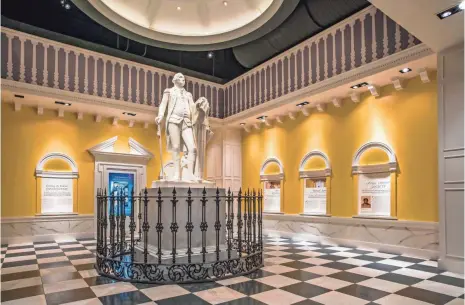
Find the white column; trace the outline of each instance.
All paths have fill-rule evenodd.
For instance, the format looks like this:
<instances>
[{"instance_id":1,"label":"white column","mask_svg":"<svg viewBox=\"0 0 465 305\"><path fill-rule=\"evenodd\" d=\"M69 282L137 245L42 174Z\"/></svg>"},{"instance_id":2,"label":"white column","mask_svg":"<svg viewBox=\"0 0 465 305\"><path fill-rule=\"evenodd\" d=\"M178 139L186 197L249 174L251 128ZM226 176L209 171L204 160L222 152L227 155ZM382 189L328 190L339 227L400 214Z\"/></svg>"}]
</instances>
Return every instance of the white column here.
<instances>
[{"instance_id":1,"label":"white column","mask_svg":"<svg viewBox=\"0 0 465 305\"><path fill-rule=\"evenodd\" d=\"M14 36L11 36L13 35L7 33L6 35L8 39L8 52L7 71L7 78L8 80L12 80L13 78L13 71L12 52L12 47Z\"/></svg>"},{"instance_id":2,"label":"white column","mask_svg":"<svg viewBox=\"0 0 465 305\"><path fill-rule=\"evenodd\" d=\"M94 71L93 88L93 95L98 95L98 86L97 77L98 63L98 59L94 56L93 55L94 61Z\"/></svg>"},{"instance_id":3,"label":"white column","mask_svg":"<svg viewBox=\"0 0 465 305\"><path fill-rule=\"evenodd\" d=\"M54 47L52 48L55 50L54 55L54 83L53 87L57 89L59 88L59 83L58 85L59 77L58 72L59 74L58 67L58 57L60 48Z\"/></svg>"},{"instance_id":4,"label":"white column","mask_svg":"<svg viewBox=\"0 0 465 305\"><path fill-rule=\"evenodd\" d=\"M69 70L68 64L69 66L69 52L71 52L67 49L64 49L65 53L65 64L64 81L64 89L68 91L69 91L69 83L70 79Z\"/></svg>"},{"instance_id":5,"label":"white column","mask_svg":"<svg viewBox=\"0 0 465 305\"><path fill-rule=\"evenodd\" d=\"M43 43L44 51L44 61L43 78L43 84L44 86L48 86L48 51L49 45L45 43Z\"/></svg>"},{"instance_id":6,"label":"white column","mask_svg":"<svg viewBox=\"0 0 465 305\"><path fill-rule=\"evenodd\" d=\"M298 53L296 52L294 56L295 60L294 61L294 90L297 90L298 84Z\"/></svg>"},{"instance_id":7,"label":"white column","mask_svg":"<svg viewBox=\"0 0 465 305\"><path fill-rule=\"evenodd\" d=\"M74 92L78 92L79 90L79 55L76 50L75 52L74 50L75 60L75 66L74 83Z\"/></svg>"},{"instance_id":8,"label":"white column","mask_svg":"<svg viewBox=\"0 0 465 305\"><path fill-rule=\"evenodd\" d=\"M342 52L341 69L341 73L344 72L346 72L346 60L347 60L345 52L345 26L344 26L341 31Z\"/></svg>"},{"instance_id":9,"label":"white column","mask_svg":"<svg viewBox=\"0 0 465 305\"><path fill-rule=\"evenodd\" d=\"M147 79L148 75L146 70L144 68L143 72L144 78L144 85L143 100L144 104L148 105L147 99L148 99L147 81Z\"/></svg>"},{"instance_id":10,"label":"white column","mask_svg":"<svg viewBox=\"0 0 465 305\"><path fill-rule=\"evenodd\" d=\"M290 93L291 89L291 74L290 76L291 72L291 53L288 58L288 93Z\"/></svg>"},{"instance_id":11,"label":"white column","mask_svg":"<svg viewBox=\"0 0 465 305\"><path fill-rule=\"evenodd\" d=\"M333 38L332 59L333 64L332 71L333 76L335 76L337 71L336 66L336 31L332 34Z\"/></svg>"},{"instance_id":12,"label":"white column","mask_svg":"<svg viewBox=\"0 0 465 305\"><path fill-rule=\"evenodd\" d=\"M308 73L309 81L309 86L312 85L312 59L311 42L308 46L309 50L308 57L309 55L309 69Z\"/></svg>"},{"instance_id":13,"label":"white column","mask_svg":"<svg viewBox=\"0 0 465 305\"><path fill-rule=\"evenodd\" d=\"M89 65L88 61L89 57L87 54L83 54L85 59L84 66L84 93L87 94L88 94L88 81Z\"/></svg>"},{"instance_id":14,"label":"white column","mask_svg":"<svg viewBox=\"0 0 465 305\"><path fill-rule=\"evenodd\" d=\"M412 34L408 33L408 47L410 47L414 46L414 40L415 38Z\"/></svg>"},{"instance_id":15,"label":"white column","mask_svg":"<svg viewBox=\"0 0 465 305\"><path fill-rule=\"evenodd\" d=\"M25 42L24 38L20 37L19 36L20 44L20 71L19 80L20 82L24 82L25 80L25 54L24 50L25 46Z\"/></svg>"},{"instance_id":16,"label":"white column","mask_svg":"<svg viewBox=\"0 0 465 305\"><path fill-rule=\"evenodd\" d=\"M133 80L132 75L132 71L131 66L130 68L128 64L128 101L132 102L132 86L134 81Z\"/></svg>"},{"instance_id":17,"label":"white column","mask_svg":"<svg viewBox=\"0 0 465 305\"><path fill-rule=\"evenodd\" d=\"M383 16L383 34L384 32L383 41L383 55L385 58L388 54L388 42L387 25L387 17L384 13Z\"/></svg>"},{"instance_id":18,"label":"white column","mask_svg":"<svg viewBox=\"0 0 465 305\"><path fill-rule=\"evenodd\" d=\"M328 61L327 50L326 37L324 37L322 38L323 42L323 53L322 58L323 56L324 70L324 79L327 79L328 77Z\"/></svg>"},{"instance_id":19,"label":"white column","mask_svg":"<svg viewBox=\"0 0 465 305\"><path fill-rule=\"evenodd\" d=\"M217 88L216 93L216 117L219 117L219 89L217 86L216 90Z\"/></svg>"},{"instance_id":20,"label":"white column","mask_svg":"<svg viewBox=\"0 0 465 305\"><path fill-rule=\"evenodd\" d=\"M139 93L140 95L139 80L140 68L138 67L136 67L136 87L135 85L136 91L136 103L139 103L140 101Z\"/></svg>"},{"instance_id":21,"label":"white column","mask_svg":"<svg viewBox=\"0 0 465 305\"><path fill-rule=\"evenodd\" d=\"M355 22L354 22L350 24L351 32L351 69L355 68L355 38L354 40L355 35L354 34Z\"/></svg>"},{"instance_id":22,"label":"white column","mask_svg":"<svg viewBox=\"0 0 465 305\"><path fill-rule=\"evenodd\" d=\"M32 84L37 85L37 64L36 51L38 42L36 41L31 41L32 43L32 65L31 72L32 80Z\"/></svg>"},{"instance_id":23,"label":"white column","mask_svg":"<svg viewBox=\"0 0 465 305\"><path fill-rule=\"evenodd\" d=\"M316 82L319 82L320 78L320 70L319 53L319 40L317 40L316 43Z\"/></svg>"},{"instance_id":24,"label":"white column","mask_svg":"<svg viewBox=\"0 0 465 305\"><path fill-rule=\"evenodd\" d=\"M301 50L301 82L300 84L302 89L304 86L304 74L305 76L304 70L305 66L304 53L305 48L304 46Z\"/></svg>"},{"instance_id":25,"label":"white column","mask_svg":"<svg viewBox=\"0 0 465 305\"><path fill-rule=\"evenodd\" d=\"M106 80L107 76L107 68L106 70L107 61L105 59L101 59L103 60L102 75L103 75L102 88L102 97L107 97L107 84Z\"/></svg>"},{"instance_id":26,"label":"white column","mask_svg":"<svg viewBox=\"0 0 465 305\"><path fill-rule=\"evenodd\" d=\"M396 23L395 26L395 52L397 52L401 50L401 32L399 24Z\"/></svg>"},{"instance_id":27,"label":"white column","mask_svg":"<svg viewBox=\"0 0 465 305\"><path fill-rule=\"evenodd\" d=\"M361 59L361 65L367 64L366 63L366 51L365 32L365 21L367 17L365 15L361 21Z\"/></svg>"},{"instance_id":28,"label":"white column","mask_svg":"<svg viewBox=\"0 0 465 305\"><path fill-rule=\"evenodd\" d=\"M120 100L124 101L124 93L123 78L123 74L124 70L123 67L124 67L120 62Z\"/></svg>"},{"instance_id":29,"label":"white column","mask_svg":"<svg viewBox=\"0 0 465 305\"><path fill-rule=\"evenodd\" d=\"M154 71L151 71L151 95L152 105L155 106L155 89L154 91L155 85L154 81L155 77L154 79L155 74Z\"/></svg>"},{"instance_id":30,"label":"white column","mask_svg":"<svg viewBox=\"0 0 465 305\"><path fill-rule=\"evenodd\" d=\"M116 87L115 78L116 80L115 73L116 69L115 68L115 63L112 59L112 61L110 61L112 69L111 68L112 73L111 90L111 99L115 99L115 85Z\"/></svg>"}]
</instances>

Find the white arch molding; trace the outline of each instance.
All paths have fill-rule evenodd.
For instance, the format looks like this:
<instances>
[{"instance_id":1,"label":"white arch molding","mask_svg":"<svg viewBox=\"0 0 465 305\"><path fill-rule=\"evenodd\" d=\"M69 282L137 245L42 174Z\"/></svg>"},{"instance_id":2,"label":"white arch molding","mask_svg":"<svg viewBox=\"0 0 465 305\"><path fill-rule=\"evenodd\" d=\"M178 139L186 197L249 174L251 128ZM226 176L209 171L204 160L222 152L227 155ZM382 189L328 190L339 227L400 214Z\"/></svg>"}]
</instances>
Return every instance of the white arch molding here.
<instances>
[{"instance_id":1,"label":"white arch molding","mask_svg":"<svg viewBox=\"0 0 465 305\"><path fill-rule=\"evenodd\" d=\"M331 165L329 159L326 154L321 151L317 150L312 150L304 156L300 163L299 168L299 177L302 178L312 178L327 177L331 175ZM321 170L305 170L304 168L306 163L313 157L319 157L323 159L325 163L325 169Z\"/></svg>"},{"instance_id":2,"label":"white arch molding","mask_svg":"<svg viewBox=\"0 0 465 305\"><path fill-rule=\"evenodd\" d=\"M394 151L388 144L380 142L373 141L366 143L359 148L355 154L352 163L352 174L371 173L389 172L393 172L397 171L397 160ZM361 165L359 164L361 156L363 155L363 153L372 148L378 148L382 150L387 154L389 159L388 163L369 165Z\"/></svg>"},{"instance_id":3,"label":"white arch molding","mask_svg":"<svg viewBox=\"0 0 465 305\"><path fill-rule=\"evenodd\" d=\"M261 181L270 181L270 180L274 181L279 180L283 180L284 178L284 169L281 161L276 157L270 157L266 159L262 165L260 172L260 177ZM265 174L265 170L268 165L274 163L278 165L280 171L279 174Z\"/></svg>"},{"instance_id":4,"label":"white arch molding","mask_svg":"<svg viewBox=\"0 0 465 305\"><path fill-rule=\"evenodd\" d=\"M78 168L76 162L69 156L63 153L57 152L51 152L43 156L39 161L36 166L35 173L36 177L47 178L61 178L74 179L79 177L78 172ZM71 168L71 171L44 171L44 167L47 162L54 159L64 160Z\"/></svg>"}]
</instances>

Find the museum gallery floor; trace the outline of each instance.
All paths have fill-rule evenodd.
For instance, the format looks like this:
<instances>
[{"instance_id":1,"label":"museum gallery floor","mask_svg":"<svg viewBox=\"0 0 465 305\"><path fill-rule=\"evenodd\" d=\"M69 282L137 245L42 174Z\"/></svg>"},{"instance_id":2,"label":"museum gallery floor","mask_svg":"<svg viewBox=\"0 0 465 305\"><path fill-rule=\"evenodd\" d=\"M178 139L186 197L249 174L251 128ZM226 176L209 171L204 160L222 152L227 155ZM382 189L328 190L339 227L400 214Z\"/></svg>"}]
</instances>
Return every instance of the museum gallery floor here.
<instances>
[{"instance_id":1,"label":"museum gallery floor","mask_svg":"<svg viewBox=\"0 0 465 305\"><path fill-rule=\"evenodd\" d=\"M464 276L438 270L436 261L368 250L318 244L301 240L293 240L268 236L265 240L265 267L252 274L216 282L179 285L154 285L119 282L98 275L94 269L96 244L94 239L40 242L34 243L1 245L2 272L1 277L1 300L4 305L56 305L60 304L85 305L109 304L113 305L148 304L272 304L280 305L295 304L359 305L364 304L416 305L439 304L455 305L464 304Z\"/></svg>"}]
</instances>

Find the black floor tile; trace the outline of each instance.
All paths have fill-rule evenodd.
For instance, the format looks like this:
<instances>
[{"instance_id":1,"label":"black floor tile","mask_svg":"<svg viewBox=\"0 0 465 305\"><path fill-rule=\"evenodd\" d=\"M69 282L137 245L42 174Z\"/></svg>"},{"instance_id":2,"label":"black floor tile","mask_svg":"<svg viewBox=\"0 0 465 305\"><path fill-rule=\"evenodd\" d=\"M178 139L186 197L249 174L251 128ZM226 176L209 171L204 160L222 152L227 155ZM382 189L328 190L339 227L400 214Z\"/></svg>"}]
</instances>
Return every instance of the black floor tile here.
<instances>
[{"instance_id":1,"label":"black floor tile","mask_svg":"<svg viewBox=\"0 0 465 305\"><path fill-rule=\"evenodd\" d=\"M335 255L327 254L329 255L325 255L317 256L317 258L322 259L334 261L338 261L340 260L347 259L347 257L344 257Z\"/></svg>"},{"instance_id":2,"label":"black floor tile","mask_svg":"<svg viewBox=\"0 0 465 305\"><path fill-rule=\"evenodd\" d=\"M367 255L360 255L362 256L358 256L354 258L367 261L376 262L383 260L385 259L383 258ZM350 250L349 252L351 252Z\"/></svg>"},{"instance_id":3,"label":"black floor tile","mask_svg":"<svg viewBox=\"0 0 465 305\"><path fill-rule=\"evenodd\" d=\"M352 249L354 250L348 250L347 252L358 254L364 255L365 254L372 253L372 251L361 250L357 249Z\"/></svg>"},{"instance_id":4,"label":"black floor tile","mask_svg":"<svg viewBox=\"0 0 465 305\"><path fill-rule=\"evenodd\" d=\"M331 291L329 290L318 286L303 282L300 282L295 284L279 288L282 290L301 296L307 298L311 298L322 294Z\"/></svg>"},{"instance_id":5,"label":"black floor tile","mask_svg":"<svg viewBox=\"0 0 465 305\"><path fill-rule=\"evenodd\" d=\"M324 249L320 249L314 250L312 251L326 254L330 254L340 252L336 250L326 249L322 248Z\"/></svg>"},{"instance_id":6,"label":"black floor tile","mask_svg":"<svg viewBox=\"0 0 465 305\"><path fill-rule=\"evenodd\" d=\"M47 305L56 305L73 302L94 298L96 297L93 291L88 287L83 288L59 292L48 294L46 296Z\"/></svg>"},{"instance_id":7,"label":"black floor tile","mask_svg":"<svg viewBox=\"0 0 465 305\"><path fill-rule=\"evenodd\" d=\"M424 262L425 260L426 259L421 259L410 257L401 256L397 256L390 259L397 260L412 263L418 264L416 263Z\"/></svg>"},{"instance_id":8,"label":"black floor tile","mask_svg":"<svg viewBox=\"0 0 465 305\"><path fill-rule=\"evenodd\" d=\"M25 249L31 248L35 247L31 244L31 245L15 246L10 246L9 245L8 250L12 250Z\"/></svg>"},{"instance_id":9,"label":"black floor tile","mask_svg":"<svg viewBox=\"0 0 465 305\"><path fill-rule=\"evenodd\" d=\"M390 272L400 269L401 269L401 267L384 264L378 263L371 263L373 264L368 264L363 266L363 267L370 268L383 271Z\"/></svg>"},{"instance_id":10,"label":"black floor tile","mask_svg":"<svg viewBox=\"0 0 465 305\"><path fill-rule=\"evenodd\" d=\"M369 279L371 278L366 276L365 276L349 272L343 271L341 272L340 272L329 275L327 276L334 278L349 282L356 283Z\"/></svg>"},{"instance_id":11,"label":"black floor tile","mask_svg":"<svg viewBox=\"0 0 465 305\"><path fill-rule=\"evenodd\" d=\"M84 281L90 286L104 285L105 284L115 283L118 281L102 276L96 276L98 277L93 277L85 278ZM140 288L138 289L149 288L147 287L142 287L144 288Z\"/></svg>"},{"instance_id":12,"label":"black floor tile","mask_svg":"<svg viewBox=\"0 0 465 305\"><path fill-rule=\"evenodd\" d=\"M26 287L22 288L3 291L1 291L1 301L4 302L12 300L40 295L44 294L42 285L38 285L36 286Z\"/></svg>"},{"instance_id":13,"label":"black floor tile","mask_svg":"<svg viewBox=\"0 0 465 305\"><path fill-rule=\"evenodd\" d=\"M55 246L49 246L45 247L35 248L35 251L52 250L59 249L62 249L57 245Z\"/></svg>"},{"instance_id":14,"label":"black floor tile","mask_svg":"<svg viewBox=\"0 0 465 305\"><path fill-rule=\"evenodd\" d=\"M280 256L280 257L293 260L299 260L308 258L308 256L301 255L297 254L290 254L288 255Z\"/></svg>"},{"instance_id":15,"label":"black floor tile","mask_svg":"<svg viewBox=\"0 0 465 305\"><path fill-rule=\"evenodd\" d=\"M57 257L64 256L66 255L62 252L56 252L58 253L52 253L38 254L35 256L39 259L40 258L44 258Z\"/></svg>"},{"instance_id":16,"label":"black floor tile","mask_svg":"<svg viewBox=\"0 0 465 305\"><path fill-rule=\"evenodd\" d=\"M316 302L309 299L296 303L291 304L294 305L323 305L320 303Z\"/></svg>"},{"instance_id":17,"label":"black floor tile","mask_svg":"<svg viewBox=\"0 0 465 305\"><path fill-rule=\"evenodd\" d=\"M252 298L248 297L245 297L231 301L223 303L220 304L222 305L266 305L266 304Z\"/></svg>"},{"instance_id":18,"label":"black floor tile","mask_svg":"<svg viewBox=\"0 0 465 305\"><path fill-rule=\"evenodd\" d=\"M53 262L49 263L39 264L39 269L43 269L54 268L58 267L71 266L72 265L70 261L61 261L59 262Z\"/></svg>"},{"instance_id":19,"label":"black floor tile","mask_svg":"<svg viewBox=\"0 0 465 305\"><path fill-rule=\"evenodd\" d=\"M53 240L49 240L47 241L43 241L33 242L33 245L39 245L44 244L55 243L55 241Z\"/></svg>"},{"instance_id":20,"label":"black floor tile","mask_svg":"<svg viewBox=\"0 0 465 305\"><path fill-rule=\"evenodd\" d=\"M310 264L298 261L292 261L294 262L290 262L281 264L281 265L297 269L303 269L308 268L314 266L313 264Z\"/></svg>"},{"instance_id":21,"label":"black floor tile","mask_svg":"<svg viewBox=\"0 0 465 305\"><path fill-rule=\"evenodd\" d=\"M75 255L72 255L68 254L67 256L69 260L85 259L90 258L95 258L95 255L91 253L87 254Z\"/></svg>"},{"instance_id":22,"label":"black floor tile","mask_svg":"<svg viewBox=\"0 0 465 305\"><path fill-rule=\"evenodd\" d=\"M439 282L445 284L451 285L464 288L464 279L454 278L456 277L451 277L443 275L437 275L427 280Z\"/></svg>"},{"instance_id":23,"label":"black floor tile","mask_svg":"<svg viewBox=\"0 0 465 305\"><path fill-rule=\"evenodd\" d=\"M61 273L55 272L57 273L53 273L43 276L42 279L42 283L45 284L57 283L57 282L69 280L78 279L82 278L78 272L59 272Z\"/></svg>"},{"instance_id":24,"label":"black floor tile","mask_svg":"<svg viewBox=\"0 0 465 305\"><path fill-rule=\"evenodd\" d=\"M75 245L80 245L80 243L76 241L66 241L62 242L57 242L57 244L62 245L72 245L77 244Z\"/></svg>"},{"instance_id":25,"label":"black floor tile","mask_svg":"<svg viewBox=\"0 0 465 305\"><path fill-rule=\"evenodd\" d=\"M211 304L207 302L193 294L188 294L180 296L156 301L156 304L161 305L188 305L186 304L193 305L207 305ZM114 305L112 304L107 304L110 305Z\"/></svg>"},{"instance_id":26,"label":"black floor tile","mask_svg":"<svg viewBox=\"0 0 465 305\"><path fill-rule=\"evenodd\" d=\"M345 263L343 263L335 261L330 263L324 264L322 266L339 270L345 270L352 269L358 267L358 266Z\"/></svg>"},{"instance_id":27,"label":"black floor tile","mask_svg":"<svg viewBox=\"0 0 465 305\"><path fill-rule=\"evenodd\" d=\"M398 274L392 273L387 273L377 277L377 278L397 283L411 286L424 280L417 278Z\"/></svg>"},{"instance_id":28,"label":"black floor tile","mask_svg":"<svg viewBox=\"0 0 465 305\"><path fill-rule=\"evenodd\" d=\"M17 261L13 262L7 262L2 264L2 268L18 267L21 266L37 264L37 259L32 259L34 260Z\"/></svg>"},{"instance_id":29,"label":"black floor tile","mask_svg":"<svg viewBox=\"0 0 465 305\"><path fill-rule=\"evenodd\" d=\"M369 301L374 301L383 297L390 294L390 293L383 291L355 284L341 288L336 291Z\"/></svg>"},{"instance_id":30,"label":"black floor tile","mask_svg":"<svg viewBox=\"0 0 465 305\"><path fill-rule=\"evenodd\" d=\"M78 251L87 250L85 247L80 245L76 245L76 247L70 248L62 248L63 252L65 252L69 255L72 255L72 252Z\"/></svg>"},{"instance_id":31,"label":"black floor tile","mask_svg":"<svg viewBox=\"0 0 465 305\"><path fill-rule=\"evenodd\" d=\"M15 257L26 256L34 255L36 254L35 251L27 251L29 252L13 253L9 253L7 252L5 256L5 258Z\"/></svg>"},{"instance_id":32,"label":"black floor tile","mask_svg":"<svg viewBox=\"0 0 465 305\"><path fill-rule=\"evenodd\" d=\"M150 297L149 299L146 295L139 291L131 291L133 292L128 292L100 297L99 299L103 305L135 305L144 303L151 302Z\"/></svg>"},{"instance_id":33,"label":"black floor tile","mask_svg":"<svg viewBox=\"0 0 465 305\"><path fill-rule=\"evenodd\" d=\"M83 264L73 266L75 267L77 271L87 270L94 269L94 264L92 263L88 264Z\"/></svg>"},{"instance_id":34,"label":"black floor tile","mask_svg":"<svg viewBox=\"0 0 465 305\"><path fill-rule=\"evenodd\" d=\"M17 272L19 273L3 274L1 276L1 282L23 279L34 277L40 277L40 271L38 270L32 270L34 271Z\"/></svg>"},{"instance_id":35,"label":"black floor tile","mask_svg":"<svg viewBox=\"0 0 465 305\"><path fill-rule=\"evenodd\" d=\"M204 283L200 283L184 284L180 284L179 286L193 293L200 291L211 289L219 287L221 287L223 286L215 282L206 282Z\"/></svg>"},{"instance_id":36,"label":"black floor tile","mask_svg":"<svg viewBox=\"0 0 465 305\"><path fill-rule=\"evenodd\" d=\"M298 254L299 253L308 251L309 250L305 250L292 248L290 249L280 250L280 251L294 254Z\"/></svg>"},{"instance_id":37,"label":"black floor tile","mask_svg":"<svg viewBox=\"0 0 465 305\"><path fill-rule=\"evenodd\" d=\"M260 269L246 276L247 277L251 279L256 279L266 277L268 276L275 275L274 273L268 272Z\"/></svg>"},{"instance_id":38,"label":"black floor tile","mask_svg":"<svg viewBox=\"0 0 465 305\"><path fill-rule=\"evenodd\" d=\"M413 287L408 287L406 288L396 292L396 294L411 298L425 302L437 305L442 305L447 303L454 299L453 297L446 295Z\"/></svg>"},{"instance_id":39,"label":"black floor tile","mask_svg":"<svg viewBox=\"0 0 465 305\"><path fill-rule=\"evenodd\" d=\"M275 289L274 287L255 281L251 280L253 281L250 281L234 284L227 286L227 287L246 295L250 296L256 294Z\"/></svg>"},{"instance_id":40,"label":"black floor tile","mask_svg":"<svg viewBox=\"0 0 465 305\"><path fill-rule=\"evenodd\" d=\"M407 267L405 268L412 269L426 272L433 273L440 273L442 272L439 268L428 266L416 264Z\"/></svg>"},{"instance_id":41,"label":"black floor tile","mask_svg":"<svg viewBox=\"0 0 465 305\"><path fill-rule=\"evenodd\" d=\"M304 281L310 280L316 278L321 277L321 275L316 274L308 272L301 270L296 270L289 272L280 274L280 275L295 279L297 280Z\"/></svg>"}]
</instances>

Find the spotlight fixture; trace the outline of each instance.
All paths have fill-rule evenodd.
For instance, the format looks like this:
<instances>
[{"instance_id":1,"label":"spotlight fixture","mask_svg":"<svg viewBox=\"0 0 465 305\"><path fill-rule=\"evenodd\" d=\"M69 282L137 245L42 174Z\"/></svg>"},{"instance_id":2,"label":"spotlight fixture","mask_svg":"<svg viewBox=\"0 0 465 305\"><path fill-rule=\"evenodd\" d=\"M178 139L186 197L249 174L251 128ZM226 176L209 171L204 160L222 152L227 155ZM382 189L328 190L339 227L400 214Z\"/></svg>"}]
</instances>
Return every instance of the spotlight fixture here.
<instances>
[{"instance_id":1,"label":"spotlight fixture","mask_svg":"<svg viewBox=\"0 0 465 305\"><path fill-rule=\"evenodd\" d=\"M136 115L135 113L123 112L123 115L133 116L137 116Z\"/></svg>"},{"instance_id":2,"label":"spotlight fixture","mask_svg":"<svg viewBox=\"0 0 465 305\"><path fill-rule=\"evenodd\" d=\"M228 2L227 1L223 1L223 5L226 6L228 5Z\"/></svg>"},{"instance_id":3,"label":"spotlight fixture","mask_svg":"<svg viewBox=\"0 0 465 305\"><path fill-rule=\"evenodd\" d=\"M20 95L16 94L14 96L15 98L19 98L23 99L24 97L24 95Z\"/></svg>"},{"instance_id":4,"label":"spotlight fixture","mask_svg":"<svg viewBox=\"0 0 465 305\"><path fill-rule=\"evenodd\" d=\"M240 123L240 126L245 126L247 124L243 123Z\"/></svg>"},{"instance_id":5,"label":"spotlight fixture","mask_svg":"<svg viewBox=\"0 0 465 305\"><path fill-rule=\"evenodd\" d=\"M303 101L305 102L302 102L296 105L298 107L302 107L307 105L310 103L307 101Z\"/></svg>"},{"instance_id":6,"label":"spotlight fixture","mask_svg":"<svg viewBox=\"0 0 465 305\"><path fill-rule=\"evenodd\" d=\"M179 6L177 6L177 10L180 11L181 9L181 7Z\"/></svg>"},{"instance_id":7,"label":"spotlight fixture","mask_svg":"<svg viewBox=\"0 0 465 305\"><path fill-rule=\"evenodd\" d=\"M63 8L67 10L71 9L71 6L69 2L67 1L69 0L60 0L60 3Z\"/></svg>"},{"instance_id":8,"label":"spotlight fixture","mask_svg":"<svg viewBox=\"0 0 465 305\"><path fill-rule=\"evenodd\" d=\"M55 101L55 104L66 106L71 106L71 103L68 103L60 101Z\"/></svg>"},{"instance_id":9,"label":"spotlight fixture","mask_svg":"<svg viewBox=\"0 0 465 305\"><path fill-rule=\"evenodd\" d=\"M207 53L207 57L210 59L212 59L214 57L214 53L211 51L210 51Z\"/></svg>"},{"instance_id":10,"label":"spotlight fixture","mask_svg":"<svg viewBox=\"0 0 465 305\"><path fill-rule=\"evenodd\" d=\"M352 89L356 89L368 86L368 83L367 82L364 82L357 84L350 87Z\"/></svg>"},{"instance_id":11,"label":"spotlight fixture","mask_svg":"<svg viewBox=\"0 0 465 305\"><path fill-rule=\"evenodd\" d=\"M257 119L263 122L265 122L267 117L268 116L262 115L264 116L257 117Z\"/></svg>"},{"instance_id":12,"label":"spotlight fixture","mask_svg":"<svg viewBox=\"0 0 465 305\"><path fill-rule=\"evenodd\" d=\"M407 67L405 68L404 68L398 71L403 74L406 73L413 71L411 70L413 69L411 69Z\"/></svg>"},{"instance_id":13,"label":"spotlight fixture","mask_svg":"<svg viewBox=\"0 0 465 305\"><path fill-rule=\"evenodd\" d=\"M465 8L465 1L462 1L461 3L455 6L448 9L437 14L437 17L441 20L451 16L464 10Z\"/></svg>"}]
</instances>

